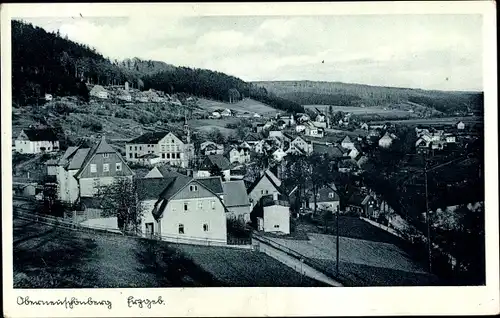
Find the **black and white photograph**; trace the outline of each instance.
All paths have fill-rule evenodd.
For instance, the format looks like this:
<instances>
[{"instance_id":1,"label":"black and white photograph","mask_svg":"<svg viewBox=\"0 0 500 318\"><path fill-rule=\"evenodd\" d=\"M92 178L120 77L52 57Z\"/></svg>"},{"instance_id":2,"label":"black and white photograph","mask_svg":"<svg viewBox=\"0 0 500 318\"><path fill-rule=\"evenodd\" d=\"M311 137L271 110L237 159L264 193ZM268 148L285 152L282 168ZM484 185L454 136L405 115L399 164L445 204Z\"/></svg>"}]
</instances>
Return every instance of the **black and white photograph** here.
<instances>
[{"instance_id":1,"label":"black and white photograph","mask_svg":"<svg viewBox=\"0 0 500 318\"><path fill-rule=\"evenodd\" d=\"M9 173L11 193L2 195L12 209L12 223L3 224L11 233L9 274L14 291L124 289L128 290L221 287L292 287L317 291L340 287L487 287L487 249L498 250L498 199L484 194L497 188L497 165L496 118L496 84L493 91L495 104L486 106L485 54L485 13L457 13L297 14L218 13L214 14L162 14L146 5L141 13L132 8L127 15L68 5L62 14L11 15L2 25L2 37L8 37L9 53L10 72L1 75L10 79L8 105L2 100L2 162L8 161L9 171L2 170L2 180ZM58 305L31 294L14 299L15 305L49 310ZM487 215L493 215L497 233L488 228ZM99 307L99 297L87 302ZM170 4L156 4L167 12ZM4 138L6 120L10 138ZM498 260L489 268L498 271ZM485 232L494 239L487 244Z\"/></svg>"}]
</instances>

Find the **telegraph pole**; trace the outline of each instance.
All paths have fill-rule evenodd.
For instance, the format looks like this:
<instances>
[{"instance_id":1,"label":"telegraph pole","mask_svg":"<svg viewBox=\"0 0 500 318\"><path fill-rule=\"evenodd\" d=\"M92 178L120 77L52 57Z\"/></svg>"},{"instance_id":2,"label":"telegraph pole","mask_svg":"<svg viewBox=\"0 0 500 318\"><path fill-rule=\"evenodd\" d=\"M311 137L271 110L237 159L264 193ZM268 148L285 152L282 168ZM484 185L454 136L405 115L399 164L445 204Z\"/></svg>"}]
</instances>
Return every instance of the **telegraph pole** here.
<instances>
[{"instance_id":1,"label":"telegraph pole","mask_svg":"<svg viewBox=\"0 0 500 318\"><path fill-rule=\"evenodd\" d=\"M428 254L429 270L430 273L432 273L432 253L430 237L430 217L429 208L428 195L428 191L427 162L427 158L425 158L424 170L425 178L425 192L426 212L427 233Z\"/></svg>"},{"instance_id":2,"label":"telegraph pole","mask_svg":"<svg viewBox=\"0 0 500 318\"><path fill-rule=\"evenodd\" d=\"M338 204L337 208L336 219L336 234L337 232L336 239L336 269L337 277L339 274L339 215L340 207Z\"/></svg>"}]
</instances>

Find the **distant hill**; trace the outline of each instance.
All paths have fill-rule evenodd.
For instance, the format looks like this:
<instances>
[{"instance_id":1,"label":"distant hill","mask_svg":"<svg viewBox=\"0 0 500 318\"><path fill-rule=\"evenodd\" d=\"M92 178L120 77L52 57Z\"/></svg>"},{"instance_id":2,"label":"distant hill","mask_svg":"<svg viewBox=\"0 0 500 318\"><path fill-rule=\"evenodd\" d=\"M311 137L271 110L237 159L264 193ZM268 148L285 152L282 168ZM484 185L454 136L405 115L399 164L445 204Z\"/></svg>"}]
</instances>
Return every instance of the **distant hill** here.
<instances>
[{"instance_id":1,"label":"distant hill","mask_svg":"<svg viewBox=\"0 0 500 318\"><path fill-rule=\"evenodd\" d=\"M88 101L89 95L86 83L105 85L123 85L127 80L132 88L143 90L152 88L169 93L184 93L224 102L236 103L246 97L250 97L273 108L293 112L304 111L303 107L297 103L278 97L264 89L235 77L216 71L178 67L163 62L131 58L120 62L107 59L94 49L62 37L58 32L54 33L47 32L43 29L21 21L12 20L12 85L13 101L16 106L34 105L44 98L45 94L51 94L57 96L80 96L84 101Z\"/></svg>"},{"instance_id":2,"label":"distant hill","mask_svg":"<svg viewBox=\"0 0 500 318\"><path fill-rule=\"evenodd\" d=\"M403 103L414 103L420 106L429 107L441 112L449 114L454 113L482 112L483 108L483 92L455 92L402 88L364 85L360 84L352 84L337 82L297 81L261 81L259 82L252 82L256 85L261 86L280 97L293 101L302 105L312 105L316 104L320 105L353 106L357 107L364 106L368 107L373 106L385 106Z\"/></svg>"}]
</instances>

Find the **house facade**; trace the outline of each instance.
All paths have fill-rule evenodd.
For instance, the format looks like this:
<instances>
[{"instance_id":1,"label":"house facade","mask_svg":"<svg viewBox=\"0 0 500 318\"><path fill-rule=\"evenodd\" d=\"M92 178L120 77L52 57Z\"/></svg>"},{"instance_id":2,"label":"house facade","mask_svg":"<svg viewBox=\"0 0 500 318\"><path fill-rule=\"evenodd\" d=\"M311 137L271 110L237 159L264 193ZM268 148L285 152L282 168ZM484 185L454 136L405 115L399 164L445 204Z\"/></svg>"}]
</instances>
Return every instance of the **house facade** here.
<instances>
[{"instance_id":1,"label":"house facade","mask_svg":"<svg viewBox=\"0 0 500 318\"><path fill-rule=\"evenodd\" d=\"M465 124L461 121L456 124L457 129L461 130L465 129Z\"/></svg>"},{"instance_id":2,"label":"house facade","mask_svg":"<svg viewBox=\"0 0 500 318\"><path fill-rule=\"evenodd\" d=\"M72 203L83 197L94 197L97 193L100 187L110 185L119 178L125 178L132 179L133 173L119 153L107 143L104 137L91 148L69 147L59 162L56 174L58 186L58 198L62 201Z\"/></svg>"},{"instance_id":3,"label":"house facade","mask_svg":"<svg viewBox=\"0 0 500 318\"><path fill-rule=\"evenodd\" d=\"M196 173L196 177L209 177L212 170L216 167L222 171L223 176L225 180L230 180L231 175L230 172L230 163L228 159L222 155L209 155L204 158L202 163Z\"/></svg>"},{"instance_id":4,"label":"house facade","mask_svg":"<svg viewBox=\"0 0 500 318\"><path fill-rule=\"evenodd\" d=\"M166 186L162 191L155 203L151 206L151 199L146 204L151 208L151 213L146 212L143 221L142 227L144 232L153 235L159 235L161 239L185 243L189 243L207 245L212 243L223 245L227 244L226 209L221 198L206 185L198 180L187 177L175 177L169 179Z\"/></svg>"},{"instance_id":5,"label":"house facade","mask_svg":"<svg viewBox=\"0 0 500 318\"><path fill-rule=\"evenodd\" d=\"M15 141L15 150L20 153L35 154L45 152L55 152L59 151L59 141L55 133L52 129L26 129L21 131Z\"/></svg>"},{"instance_id":6,"label":"house facade","mask_svg":"<svg viewBox=\"0 0 500 318\"><path fill-rule=\"evenodd\" d=\"M103 86L99 85L94 85L94 86L89 93L89 95L97 98L104 99L108 99L109 97L109 93Z\"/></svg>"},{"instance_id":7,"label":"house facade","mask_svg":"<svg viewBox=\"0 0 500 318\"><path fill-rule=\"evenodd\" d=\"M262 197L266 195L272 195L274 200L278 200L278 195L282 194L281 186L281 182L270 170L266 170L261 177L256 180L248 189L247 192L249 196L249 200L253 208Z\"/></svg>"},{"instance_id":8,"label":"house facade","mask_svg":"<svg viewBox=\"0 0 500 318\"><path fill-rule=\"evenodd\" d=\"M132 162L139 162L144 155L151 154L158 156L160 162L168 163L174 166L187 167L190 159L194 157L194 145L188 142L190 141L185 142L170 132L156 132L152 133L146 133L126 143L126 160Z\"/></svg>"},{"instance_id":9,"label":"house facade","mask_svg":"<svg viewBox=\"0 0 500 318\"><path fill-rule=\"evenodd\" d=\"M305 126L305 135L308 136L318 138L322 138L324 135L324 129L320 127L316 127L315 125L310 122L308 122Z\"/></svg>"},{"instance_id":10,"label":"house facade","mask_svg":"<svg viewBox=\"0 0 500 318\"><path fill-rule=\"evenodd\" d=\"M320 188L317 192L316 197L316 201L312 192L309 198L309 203L308 205L309 209L318 211L325 210L331 211L332 213L336 212L339 206L340 202L339 196L335 192L335 184L330 187L325 186Z\"/></svg>"},{"instance_id":11,"label":"house facade","mask_svg":"<svg viewBox=\"0 0 500 318\"><path fill-rule=\"evenodd\" d=\"M232 147L226 154L226 158L227 156L230 162L231 163L245 163L250 162L250 148L248 147L243 147L237 146L239 147Z\"/></svg>"},{"instance_id":12,"label":"house facade","mask_svg":"<svg viewBox=\"0 0 500 318\"><path fill-rule=\"evenodd\" d=\"M392 145L393 139L390 135L386 133L382 138L380 138L378 143L379 145L379 147L385 148L389 148Z\"/></svg>"},{"instance_id":13,"label":"house facade","mask_svg":"<svg viewBox=\"0 0 500 318\"><path fill-rule=\"evenodd\" d=\"M200 151L203 155L222 154L224 153L224 145L220 144L217 144L211 141L207 141L200 144Z\"/></svg>"}]
</instances>

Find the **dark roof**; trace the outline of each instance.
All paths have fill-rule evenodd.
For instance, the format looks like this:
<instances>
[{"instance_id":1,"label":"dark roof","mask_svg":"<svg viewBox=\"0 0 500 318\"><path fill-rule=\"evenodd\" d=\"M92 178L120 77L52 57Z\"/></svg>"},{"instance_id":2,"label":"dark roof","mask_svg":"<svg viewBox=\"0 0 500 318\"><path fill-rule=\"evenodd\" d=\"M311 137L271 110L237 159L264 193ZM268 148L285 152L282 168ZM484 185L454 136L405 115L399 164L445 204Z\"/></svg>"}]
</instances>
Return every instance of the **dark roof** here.
<instances>
[{"instance_id":1,"label":"dark roof","mask_svg":"<svg viewBox=\"0 0 500 318\"><path fill-rule=\"evenodd\" d=\"M45 128L47 129L24 129L23 131L26 135L30 141L57 141L58 139L56 134L54 130L50 128Z\"/></svg>"},{"instance_id":2,"label":"dark roof","mask_svg":"<svg viewBox=\"0 0 500 318\"><path fill-rule=\"evenodd\" d=\"M321 154L325 154L334 157L343 157L343 151L341 151L338 147L334 146L330 146L316 143L313 143L313 152L316 153Z\"/></svg>"},{"instance_id":3,"label":"dark roof","mask_svg":"<svg viewBox=\"0 0 500 318\"><path fill-rule=\"evenodd\" d=\"M215 155L208 155L204 160L201 166L202 170L204 169L206 170L210 169L210 167L214 165L218 167L222 170L226 170L230 169L230 163L227 158L222 155L218 154L213 154Z\"/></svg>"},{"instance_id":4,"label":"dark roof","mask_svg":"<svg viewBox=\"0 0 500 318\"><path fill-rule=\"evenodd\" d=\"M213 192L217 194L221 194L224 192L223 189L221 178L219 176L215 176L213 177L201 178L197 178L196 181L197 181Z\"/></svg>"},{"instance_id":5,"label":"dark roof","mask_svg":"<svg viewBox=\"0 0 500 318\"><path fill-rule=\"evenodd\" d=\"M274 181L274 177L275 178L277 179L271 171L267 170L262 174L262 176L255 180L253 184L248 188L247 192L248 194L251 193L251 192L263 178L267 178L275 188L276 189L281 193L284 193L283 189Z\"/></svg>"},{"instance_id":6,"label":"dark roof","mask_svg":"<svg viewBox=\"0 0 500 318\"><path fill-rule=\"evenodd\" d=\"M338 194L334 191L336 185L332 185L332 188L328 187L329 186L324 186L318 190L317 195L318 193L318 196L316 200L317 203L324 202L340 201ZM312 192L309 197L310 203L314 203L314 198ZM333 193L333 197L330 197L330 193Z\"/></svg>"},{"instance_id":7,"label":"dark roof","mask_svg":"<svg viewBox=\"0 0 500 318\"><path fill-rule=\"evenodd\" d=\"M224 199L226 207L245 206L250 205L249 199L246 191L245 184L243 180L236 181L228 181L223 183L224 195Z\"/></svg>"},{"instance_id":8,"label":"dark roof","mask_svg":"<svg viewBox=\"0 0 500 318\"><path fill-rule=\"evenodd\" d=\"M155 144L157 143L166 136L169 132L148 132L128 142L130 144Z\"/></svg>"},{"instance_id":9,"label":"dark roof","mask_svg":"<svg viewBox=\"0 0 500 318\"><path fill-rule=\"evenodd\" d=\"M170 168L166 165L162 165L156 167L164 178L173 177L179 177L177 176L183 177L187 177L187 176L176 171Z\"/></svg>"},{"instance_id":10,"label":"dark roof","mask_svg":"<svg viewBox=\"0 0 500 318\"><path fill-rule=\"evenodd\" d=\"M152 200L160 198L160 194L176 179L171 177L169 178L147 178L137 179L137 193L139 201L146 200Z\"/></svg>"}]
</instances>

